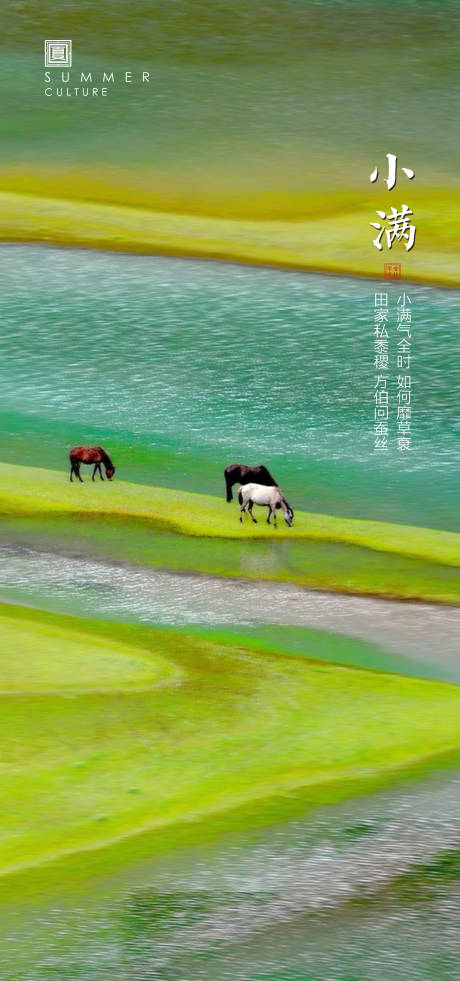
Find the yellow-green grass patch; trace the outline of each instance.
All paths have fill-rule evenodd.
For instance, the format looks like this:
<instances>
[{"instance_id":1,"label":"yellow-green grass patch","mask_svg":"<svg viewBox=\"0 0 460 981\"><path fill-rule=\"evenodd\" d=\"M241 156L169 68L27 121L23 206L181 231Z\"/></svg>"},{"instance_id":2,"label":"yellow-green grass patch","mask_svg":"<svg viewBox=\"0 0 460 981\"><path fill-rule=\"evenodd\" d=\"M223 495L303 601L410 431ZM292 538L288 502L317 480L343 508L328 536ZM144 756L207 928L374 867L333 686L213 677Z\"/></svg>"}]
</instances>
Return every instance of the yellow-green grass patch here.
<instances>
[{"instance_id":1,"label":"yellow-green grass patch","mask_svg":"<svg viewBox=\"0 0 460 981\"><path fill-rule=\"evenodd\" d=\"M25 467L2 463L0 467L0 507L4 514L19 516L74 514L89 517L109 516L113 518L145 520L152 528L169 530L188 536L238 539L288 541L315 540L347 543L385 552L416 557L451 566L460 566L460 534L432 529L296 511L294 526L288 529L280 517L277 530L265 524L265 509L255 509L260 519L256 526L246 518L240 525L237 504L229 505L224 499L179 490L128 483L118 479L111 482L93 482L87 477L84 483L70 482L66 473L39 468Z\"/></svg>"},{"instance_id":2,"label":"yellow-green grass patch","mask_svg":"<svg viewBox=\"0 0 460 981\"><path fill-rule=\"evenodd\" d=\"M179 680L180 673L158 654L153 658L151 653L106 639L93 637L89 644L87 636L47 623L20 621L2 615L0 623L1 648L0 663L0 695L31 692L68 692L122 690L138 689Z\"/></svg>"},{"instance_id":3,"label":"yellow-green grass patch","mask_svg":"<svg viewBox=\"0 0 460 981\"><path fill-rule=\"evenodd\" d=\"M129 684L102 692L95 678L94 689L69 695L66 672L53 671L54 691L1 695L0 736L2 745L0 825L1 833L0 870L10 872L86 850L100 848L147 831L160 834L191 820L199 821L241 806L309 788L311 801L337 784L353 789L384 774L395 773L416 761L455 750L460 744L460 688L452 685L361 670L249 650L240 645L175 632L79 620L5 605L0 611L0 635L6 634L11 651L6 668L13 679L23 667L14 655L26 630L36 630L36 644L42 653L36 667L46 664L50 634L56 627L90 657L103 640L124 652L138 649L141 660L147 653L154 666L167 664L177 683L133 691ZM16 624L19 644L10 646Z\"/></svg>"},{"instance_id":4,"label":"yellow-green grass patch","mask_svg":"<svg viewBox=\"0 0 460 981\"><path fill-rule=\"evenodd\" d=\"M258 219L240 216L233 218L155 211L148 208L75 199L88 197L86 180L77 191L78 174L73 174L74 199L9 192L0 193L0 238L7 241L35 241L67 246L81 246L130 252L198 256L242 261L251 263L382 278L384 256L372 245L373 231L370 226L380 205L374 194L358 194L354 188L341 192L292 195L284 194L279 201L269 193L258 196ZM404 276L406 280L458 286L460 282L458 258L459 241L458 230L459 209L457 187L433 187L428 194L412 187L409 202L418 232L416 246L409 254L401 243L393 249L390 258L404 263ZM27 179L20 175L19 184L28 186ZM230 206L228 213L239 210Z\"/></svg>"}]
</instances>

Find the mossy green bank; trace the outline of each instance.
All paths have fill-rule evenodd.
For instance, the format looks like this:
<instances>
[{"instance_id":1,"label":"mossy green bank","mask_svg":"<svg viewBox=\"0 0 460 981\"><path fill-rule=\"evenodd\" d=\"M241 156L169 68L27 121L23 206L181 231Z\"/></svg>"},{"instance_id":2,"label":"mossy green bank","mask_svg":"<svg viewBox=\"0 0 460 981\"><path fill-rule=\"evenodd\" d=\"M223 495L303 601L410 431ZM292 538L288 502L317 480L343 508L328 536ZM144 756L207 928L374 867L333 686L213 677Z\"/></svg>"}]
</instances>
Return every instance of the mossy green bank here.
<instances>
[{"instance_id":1,"label":"mossy green bank","mask_svg":"<svg viewBox=\"0 0 460 981\"><path fill-rule=\"evenodd\" d=\"M350 192L341 194L317 196L303 195L300 200L288 199L287 210L296 213L295 221L269 217L274 203L268 194L263 220L223 218L149 210L145 208L14 193L0 193L0 239L12 242L41 242L66 247L83 247L146 254L200 257L295 269L378 278L383 274L381 253L371 248L367 235L369 216L375 216L375 200ZM458 245L457 226L451 217L458 214L458 188L446 190L437 188L428 195L412 194L412 207L416 208L424 226L424 246L408 257L407 252L398 252L395 258L404 260L409 281L456 287L460 284L457 257ZM77 198L78 177L73 174L73 195ZM83 174L82 185L88 187L88 178Z\"/></svg>"},{"instance_id":2,"label":"mossy green bank","mask_svg":"<svg viewBox=\"0 0 460 981\"><path fill-rule=\"evenodd\" d=\"M191 819L198 821L259 800L277 798L308 786L311 803L337 784L349 792L381 775L395 773L413 762L456 750L460 743L460 689L453 685L343 667L248 649L238 643L176 632L83 620L3 605L0 609L1 648L3 652L0 726L3 750L0 867L3 872L19 870L90 849L97 849L148 831L155 838ZM33 636L35 643L23 642Z\"/></svg>"},{"instance_id":3,"label":"mossy green bank","mask_svg":"<svg viewBox=\"0 0 460 981\"><path fill-rule=\"evenodd\" d=\"M277 529L266 526L264 509L258 510L259 524L239 523L237 503L227 504L224 499L172 489L153 487L121 481L70 483L65 472L0 464L0 507L4 516L2 526L4 539L46 547L68 549L120 561L143 563L174 570L237 577L285 581L327 590L449 602L460 601L460 535L445 531L296 511L294 526L288 529L281 519Z\"/></svg>"}]
</instances>

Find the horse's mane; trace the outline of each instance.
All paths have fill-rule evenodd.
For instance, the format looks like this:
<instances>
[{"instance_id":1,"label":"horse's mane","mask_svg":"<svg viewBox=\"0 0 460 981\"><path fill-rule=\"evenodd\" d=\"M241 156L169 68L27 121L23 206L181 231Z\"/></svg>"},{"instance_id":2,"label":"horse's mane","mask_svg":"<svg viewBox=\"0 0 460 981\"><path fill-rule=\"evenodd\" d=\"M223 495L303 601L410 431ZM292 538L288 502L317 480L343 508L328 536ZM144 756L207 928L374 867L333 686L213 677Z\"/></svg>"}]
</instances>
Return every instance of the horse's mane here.
<instances>
[{"instance_id":1,"label":"horse's mane","mask_svg":"<svg viewBox=\"0 0 460 981\"><path fill-rule=\"evenodd\" d=\"M264 465L261 465L252 469L257 470L261 473L259 474L264 476L264 478L271 482L272 485L279 486L269 471Z\"/></svg>"},{"instance_id":2,"label":"horse's mane","mask_svg":"<svg viewBox=\"0 0 460 981\"><path fill-rule=\"evenodd\" d=\"M99 451L100 449L102 461L105 467L109 469L114 469L114 466L109 456L105 450L101 447L98 447Z\"/></svg>"}]
</instances>

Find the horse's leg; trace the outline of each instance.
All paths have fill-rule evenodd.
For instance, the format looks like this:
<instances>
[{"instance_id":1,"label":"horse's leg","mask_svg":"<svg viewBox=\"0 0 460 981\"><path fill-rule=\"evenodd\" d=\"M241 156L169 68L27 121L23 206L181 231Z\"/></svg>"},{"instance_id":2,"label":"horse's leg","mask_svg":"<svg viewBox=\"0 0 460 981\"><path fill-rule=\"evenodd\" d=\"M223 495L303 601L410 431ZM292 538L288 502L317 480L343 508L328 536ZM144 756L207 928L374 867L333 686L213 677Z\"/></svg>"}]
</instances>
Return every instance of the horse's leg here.
<instances>
[{"instance_id":1,"label":"horse's leg","mask_svg":"<svg viewBox=\"0 0 460 981\"><path fill-rule=\"evenodd\" d=\"M271 518L272 509L270 505L268 505L268 511L267 520L267 524L271 525L270 524L270 516Z\"/></svg>"},{"instance_id":2,"label":"horse's leg","mask_svg":"<svg viewBox=\"0 0 460 981\"><path fill-rule=\"evenodd\" d=\"M92 478L93 483L95 480L95 475L97 471L98 467L98 464L95 464L93 469Z\"/></svg>"},{"instance_id":3,"label":"horse's leg","mask_svg":"<svg viewBox=\"0 0 460 981\"><path fill-rule=\"evenodd\" d=\"M243 504L240 509L240 517L239 519L241 524L243 521L243 514L247 512L246 511L247 504Z\"/></svg>"},{"instance_id":4,"label":"horse's leg","mask_svg":"<svg viewBox=\"0 0 460 981\"><path fill-rule=\"evenodd\" d=\"M79 461L76 465L76 475L81 483L83 481L80 474L80 464Z\"/></svg>"},{"instance_id":5,"label":"horse's leg","mask_svg":"<svg viewBox=\"0 0 460 981\"><path fill-rule=\"evenodd\" d=\"M230 503L233 499L231 478L226 475L225 477L226 485L226 501Z\"/></svg>"},{"instance_id":6,"label":"horse's leg","mask_svg":"<svg viewBox=\"0 0 460 981\"><path fill-rule=\"evenodd\" d=\"M273 509L272 514L273 512L273 524L276 529L277 527L277 520L276 509Z\"/></svg>"},{"instance_id":7,"label":"horse's leg","mask_svg":"<svg viewBox=\"0 0 460 981\"><path fill-rule=\"evenodd\" d=\"M102 480L104 480L104 478L102 474L101 463L99 463L98 466L100 478Z\"/></svg>"},{"instance_id":8,"label":"horse's leg","mask_svg":"<svg viewBox=\"0 0 460 981\"><path fill-rule=\"evenodd\" d=\"M252 501L250 501L248 505L248 510L253 523L257 523L257 521L253 515L253 513L252 511L254 502Z\"/></svg>"},{"instance_id":9,"label":"horse's leg","mask_svg":"<svg viewBox=\"0 0 460 981\"><path fill-rule=\"evenodd\" d=\"M74 466L73 462L71 460L70 469L70 482L73 482L73 478Z\"/></svg>"}]
</instances>

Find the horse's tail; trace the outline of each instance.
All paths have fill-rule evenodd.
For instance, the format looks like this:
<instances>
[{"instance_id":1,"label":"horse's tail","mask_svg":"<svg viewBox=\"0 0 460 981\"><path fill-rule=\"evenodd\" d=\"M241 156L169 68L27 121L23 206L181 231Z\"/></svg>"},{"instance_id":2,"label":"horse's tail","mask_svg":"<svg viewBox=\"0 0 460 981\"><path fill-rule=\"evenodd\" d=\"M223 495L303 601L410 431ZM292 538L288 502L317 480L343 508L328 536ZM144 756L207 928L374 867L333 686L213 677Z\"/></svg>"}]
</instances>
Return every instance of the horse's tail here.
<instances>
[{"instance_id":1,"label":"horse's tail","mask_svg":"<svg viewBox=\"0 0 460 981\"><path fill-rule=\"evenodd\" d=\"M240 487L238 491L238 501L240 506L242 506L243 502L243 497L242 488Z\"/></svg>"}]
</instances>

